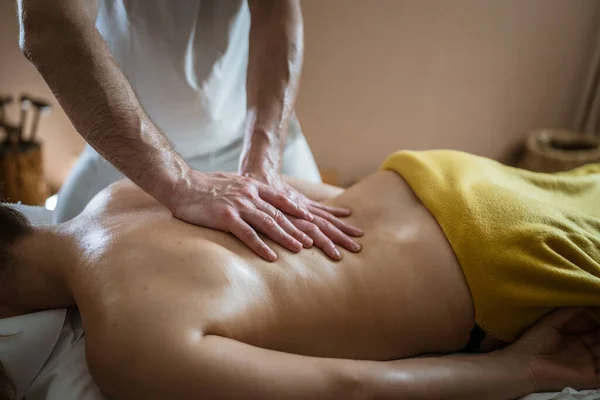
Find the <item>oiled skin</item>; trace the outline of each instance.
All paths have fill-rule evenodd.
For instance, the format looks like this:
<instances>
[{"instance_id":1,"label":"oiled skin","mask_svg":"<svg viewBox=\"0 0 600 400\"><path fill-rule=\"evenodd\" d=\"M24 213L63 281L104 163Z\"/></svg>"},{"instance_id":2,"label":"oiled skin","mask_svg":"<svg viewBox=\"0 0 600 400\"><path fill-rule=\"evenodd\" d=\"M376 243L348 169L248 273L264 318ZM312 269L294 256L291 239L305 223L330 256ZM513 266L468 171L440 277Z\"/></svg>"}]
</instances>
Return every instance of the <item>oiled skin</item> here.
<instances>
[{"instance_id":1,"label":"oiled skin","mask_svg":"<svg viewBox=\"0 0 600 400\"><path fill-rule=\"evenodd\" d=\"M279 259L274 263L267 263L252 253L234 237L217 231L192 226L173 218L164 207L127 181L115 184L97 196L73 223L81 225L81 243L88 249L86 260L73 272L70 284L83 317L88 339L88 358L92 373L101 383L112 359L128 363L131 369L145 361L140 355L175 347L183 354L191 350L204 335L219 335L263 348L311 356L376 360L391 360L424 353L457 351L465 345L474 324L472 299L458 263L438 224L399 176L390 172L378 172L326 203L353 208L350 222L364 229L365 235L359 240L364 249L356 255L345 251L343 261L333 262L315 248L306 249L295 255L275 246Z\"/></svg>"}]
</instances>

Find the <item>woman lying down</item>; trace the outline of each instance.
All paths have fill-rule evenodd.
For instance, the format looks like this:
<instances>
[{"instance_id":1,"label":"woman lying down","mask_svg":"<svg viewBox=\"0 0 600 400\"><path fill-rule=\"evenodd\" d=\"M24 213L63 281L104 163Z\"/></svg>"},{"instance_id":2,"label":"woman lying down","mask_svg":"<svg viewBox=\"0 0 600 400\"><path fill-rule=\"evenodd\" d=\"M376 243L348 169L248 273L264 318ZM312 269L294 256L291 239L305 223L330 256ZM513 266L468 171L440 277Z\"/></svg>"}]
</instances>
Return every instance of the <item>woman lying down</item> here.
<instances>
[{"instance_id":1,"label":"woman lying down","mask_svg":"<svg viewBox=\"0 0 600 400\"><path fill-rule=\"evenodd\" d=\"M264 262L233 237L217 231L194 227L172 218L168 210L129 182L116 183L96 196L81 215L65 224L33 229L12 211L2 210L2 267L0 283L1 318L47 309L78 305L86 334L88 366L95 381L108 398L131 399L507 399L569 386L581 389L600 386L600 337L598 310L600 303L600 166L589 166L560 175L537 174L506 167L487 159L452 151L421 152L399 152L388 159L382 169L347 190L296 182L300 190L328 204L353 208L351 223L364 228L361 253L346 253L339 263L310 248L293 255L280 248L277 263ZM450 357L434 356L405 359L409 356L461 352Z\"/></svg>"}]
</instances>

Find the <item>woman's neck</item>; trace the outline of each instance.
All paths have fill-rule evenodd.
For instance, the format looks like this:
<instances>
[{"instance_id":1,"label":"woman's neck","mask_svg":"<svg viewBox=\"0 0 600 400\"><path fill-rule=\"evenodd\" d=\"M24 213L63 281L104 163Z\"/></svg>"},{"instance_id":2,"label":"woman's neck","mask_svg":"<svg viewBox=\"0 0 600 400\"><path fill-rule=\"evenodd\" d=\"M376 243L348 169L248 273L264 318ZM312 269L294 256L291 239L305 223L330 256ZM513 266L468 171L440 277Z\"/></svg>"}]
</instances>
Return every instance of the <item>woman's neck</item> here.
<instances>
[{"instance_id":1,"label":"woman's neck","mask_svg":"<svg viewBox=\"0 0 600 400\"><path fill-rule=\"evenodd\" d=\"M18 242L12 250L15 255L15 262L4 272L0 285L0 312L7 314L13 313L23 314L40 310L69 307L75 304L68 284L70 273L74 270L80 259L78 247L68 229L61 225L55 225L50 227L38 228Z\"/></svg>"}]
</instances>

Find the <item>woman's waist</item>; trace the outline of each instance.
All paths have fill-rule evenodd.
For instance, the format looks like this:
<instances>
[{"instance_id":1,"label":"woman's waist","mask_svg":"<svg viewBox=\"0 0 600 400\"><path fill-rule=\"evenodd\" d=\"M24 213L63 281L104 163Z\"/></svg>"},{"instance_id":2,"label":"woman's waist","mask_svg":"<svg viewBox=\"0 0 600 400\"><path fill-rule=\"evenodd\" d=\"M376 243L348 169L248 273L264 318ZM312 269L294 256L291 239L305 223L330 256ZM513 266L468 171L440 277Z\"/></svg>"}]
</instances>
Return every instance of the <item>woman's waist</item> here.
<instances>
[{"instance_id":1,"label":"woman's waist","mask_svg":"<svg viewBox=\"0 0 600 400\"><path fill-rule=\"evenodd\" d=\"M406 181L394 172L386 171L378 171L349 188L341 195L327 201L324 203L333 206L346 207L352 209L352 214L346 221L357 226L365 231L364 237L358 240L367 241L373 233L381 238L387 236L398 245L411 242L419 243L428 248L435 247L450 247L448 242L437 221L426 207L414 193ZM370 246L377 249L377 241ZM365 250L370 247L365 245Z\"/></svg>"}]
</instances>

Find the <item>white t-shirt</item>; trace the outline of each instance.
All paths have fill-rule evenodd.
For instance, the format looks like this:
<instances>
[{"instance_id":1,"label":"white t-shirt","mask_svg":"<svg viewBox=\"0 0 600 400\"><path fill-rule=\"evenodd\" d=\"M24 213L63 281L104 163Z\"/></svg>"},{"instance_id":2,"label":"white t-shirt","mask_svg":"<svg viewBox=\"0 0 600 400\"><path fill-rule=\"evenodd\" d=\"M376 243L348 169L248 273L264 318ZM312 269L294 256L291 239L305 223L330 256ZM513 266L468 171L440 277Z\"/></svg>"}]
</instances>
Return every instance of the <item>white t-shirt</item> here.
<instances>
[{"instance_id":1,"label":"white t-shirt","mask_svg":"<svg viewBox=\"0 0 600 400\"><path fill-rule=\"evenodd\" d=\"M185 159L217 152L243 137L243 129L246 112L246 78L249 44L250 14L246 0L102 0L96 23L97 28L105 40L123 72L133 87L142 106L154 122L173 142L177 150Z\"/></svg>"}]
</instances>

